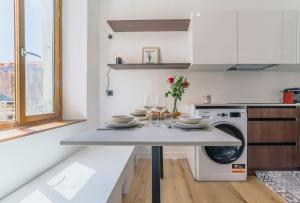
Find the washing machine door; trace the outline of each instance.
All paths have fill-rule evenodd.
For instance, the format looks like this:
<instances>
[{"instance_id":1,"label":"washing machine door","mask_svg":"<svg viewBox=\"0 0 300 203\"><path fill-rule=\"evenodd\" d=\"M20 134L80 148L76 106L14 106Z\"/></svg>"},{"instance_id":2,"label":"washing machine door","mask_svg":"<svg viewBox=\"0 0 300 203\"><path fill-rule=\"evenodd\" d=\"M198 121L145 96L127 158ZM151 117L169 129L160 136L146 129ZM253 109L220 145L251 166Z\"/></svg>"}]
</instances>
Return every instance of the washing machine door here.
<instances>
[{"instance_id":1,"label":"washing machine door","mask_svg":"<svg viewBox=\"0 0 300 203\"><path fill-rule=\"evenodd\" d=\"M203 149L207 156L208 157L215 162L221 164L229 164L237 160L242 154L244 150L245 146L245 140L244 136L240 130L232 124L228 123L217 123L213 126L224 132L231 135L236 138L241 140L242 144L243 145L234 147L228 146L219 146L213 147L215 146L204 147Z\"/></svg>"}]
</instances>

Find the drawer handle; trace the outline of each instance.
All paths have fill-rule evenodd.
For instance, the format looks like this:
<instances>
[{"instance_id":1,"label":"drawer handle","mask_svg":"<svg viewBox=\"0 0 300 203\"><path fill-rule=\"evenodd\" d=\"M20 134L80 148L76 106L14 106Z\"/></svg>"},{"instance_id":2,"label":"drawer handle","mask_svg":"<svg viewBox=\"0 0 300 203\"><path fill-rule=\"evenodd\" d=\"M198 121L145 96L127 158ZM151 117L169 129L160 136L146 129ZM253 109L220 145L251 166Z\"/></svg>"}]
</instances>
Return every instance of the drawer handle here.
<instances>
[{"instance_id":1,"label":"drawer handle","mask_svg":"<svg viewBox=\"0 0 300 203\"><path fill-rule=\"evenodd\" d=\"M292 142L288 142L284 143L248 143L248 146L296 146L296 143Z\"/></svg>"},{"instance_id":2,"label":"drawer handle","mask_svg":"<svg viewBox=\"0 0 300 203\"><path fill-rule=\"evenodd\" d=\"M248 121L297 121L297 118L248 118Z\"/></svg>"}]
</instances>

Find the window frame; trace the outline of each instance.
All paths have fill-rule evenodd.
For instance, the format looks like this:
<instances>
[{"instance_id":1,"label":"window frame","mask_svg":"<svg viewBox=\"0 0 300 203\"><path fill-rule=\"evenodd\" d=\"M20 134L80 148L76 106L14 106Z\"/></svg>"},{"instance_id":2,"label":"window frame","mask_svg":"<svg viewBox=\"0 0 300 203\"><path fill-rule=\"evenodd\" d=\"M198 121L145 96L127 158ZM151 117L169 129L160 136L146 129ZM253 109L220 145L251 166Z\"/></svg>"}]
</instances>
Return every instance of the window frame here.
<instances>
[{"instance_id":1,"label":"window frame","mask_svg":"<svg viewBox=\"0 0 300 203\"><path fill-rule=\"evenodd\" d=\"M21 48L24 47L25 40L24 25L25 21L24 14L24 0L14 0L14 23L15 23L14 27L15 41L14 39L15 47L15 116L15 121L9 122L0 122L0 129L32 124L48 122L52 122L55 120L62 120L62 72L61 68L62 60L62 29L61 8L62 0L53 0L55 5L54 6L54 58L54 113L26 116L26 93L25 82L26 84L25 75L25 58L21 56Z\"/></svg>"}]
</instances>

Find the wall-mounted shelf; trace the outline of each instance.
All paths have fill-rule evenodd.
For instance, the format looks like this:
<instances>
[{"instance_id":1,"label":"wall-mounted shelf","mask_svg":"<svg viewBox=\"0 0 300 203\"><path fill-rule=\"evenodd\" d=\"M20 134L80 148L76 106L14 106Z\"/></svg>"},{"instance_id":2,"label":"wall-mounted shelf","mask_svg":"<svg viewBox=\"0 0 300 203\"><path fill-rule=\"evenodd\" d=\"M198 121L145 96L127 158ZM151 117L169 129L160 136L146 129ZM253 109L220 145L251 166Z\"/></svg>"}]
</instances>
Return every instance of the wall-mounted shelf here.
<instances>
[{"instance_id":1,"label":"wall-mounted shelf","mask_svg":"<svg viewBox=\"0 0 300 203\"><path fill-rule=\"evenodd\" d=\"M108 64L109 67L116 70L135 70L142 69L140 70L147 69L187 69L189 68L191 64L189 63L161 63L157 64Z\"/></svg>"},{"instance_id":2,"label":"wall-mounted shelf","mask_svg":"<svg viewBox=\"0 0 300 203\"><path fill-rule=\"evenodd\" d=\"M154 20L108 20L107 22L110 26L114 32L145 32L166 31L187 31L190 23L190 19L158 19Z\"/></svg>"}]
</instances>

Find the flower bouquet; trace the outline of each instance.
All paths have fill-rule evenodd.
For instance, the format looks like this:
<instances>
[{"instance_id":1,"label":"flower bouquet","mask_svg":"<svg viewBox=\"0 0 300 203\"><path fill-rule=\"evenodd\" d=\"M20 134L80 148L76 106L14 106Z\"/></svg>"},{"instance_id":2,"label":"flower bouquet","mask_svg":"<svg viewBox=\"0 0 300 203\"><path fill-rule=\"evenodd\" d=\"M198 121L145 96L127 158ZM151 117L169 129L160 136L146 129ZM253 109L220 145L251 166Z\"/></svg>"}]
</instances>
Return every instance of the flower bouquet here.
<instances>
[{"instance_id":1,"label":"flower bouquet","mask_svg":"<svg viewBox=\"0 0 300 203\"><path fill-rule=\"evenodd\" d=\"M167 97L172 96L174 100L173 106L173 110L172 111L175 117L179 115L180 115L177 108L178 102L182 100L182 97L185 92L185 90L189 88L190 84L184 76L176 76L178 77L171 76L173 77L169 77L167 81L170 85L170 89L169 91L165 93L165 97Z\"/></svg>"}]
</instances>

